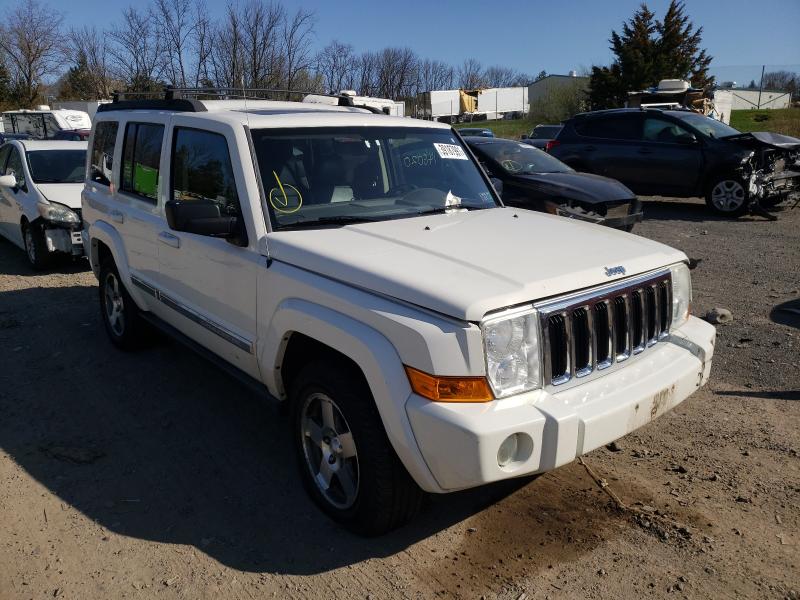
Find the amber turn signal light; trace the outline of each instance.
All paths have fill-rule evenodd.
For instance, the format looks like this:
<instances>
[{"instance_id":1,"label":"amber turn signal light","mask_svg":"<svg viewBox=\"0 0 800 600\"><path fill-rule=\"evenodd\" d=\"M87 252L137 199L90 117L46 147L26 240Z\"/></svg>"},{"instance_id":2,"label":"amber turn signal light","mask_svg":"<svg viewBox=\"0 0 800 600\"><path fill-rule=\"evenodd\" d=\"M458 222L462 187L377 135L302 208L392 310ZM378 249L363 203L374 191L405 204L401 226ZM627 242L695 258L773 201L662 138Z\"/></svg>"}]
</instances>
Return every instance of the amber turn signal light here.
<instances>
[{"instance_id":1,"label":"amber turn signal light","mask_svg":"<svg viewBox=\"0 0 800 600\"><path fill-rule=\"evenodd\" d=\"M494 396L485 377L441 377L433 376L408 366L404 366L413 391L419 395L433 401L446 402L485 402L494 400Z\"/></svg>"}]
</instances>

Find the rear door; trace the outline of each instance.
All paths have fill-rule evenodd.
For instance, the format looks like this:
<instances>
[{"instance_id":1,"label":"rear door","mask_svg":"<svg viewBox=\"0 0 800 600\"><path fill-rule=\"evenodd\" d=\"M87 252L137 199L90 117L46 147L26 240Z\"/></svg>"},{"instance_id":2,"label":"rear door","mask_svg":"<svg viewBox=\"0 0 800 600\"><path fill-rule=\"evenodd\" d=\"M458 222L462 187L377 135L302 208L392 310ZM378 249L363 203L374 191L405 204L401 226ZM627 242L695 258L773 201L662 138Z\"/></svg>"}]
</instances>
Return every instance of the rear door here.
<instances>
[{"instance_id":1,"label":"rear door","mask_svg":"<svg viewBox=\"0 0 800 600\"><path fill-rule=\"evenodd\" d=\"M157 234L158 244L160 301L156 310L159 315L182 332L249 375L259 378L255 351L256 331L256 289L259 270L265 268L265 259L255 251L253 224L246 221L247 234L242 247L222 238L171 230L165 219ZM167 185L165 198L189 202L215 203L220 214L244 218L240 200L246 197L242 164L231 159L231 149L237 148L230 126L203 120L202 130L190 125L182 126L183 118L176 116L168 154L162 164L171 171L165 175Z\"/></svg>"},{"instance_id":2,"label":"rear door","mask_svg":"<svg viewBox=\"0 0 800 600\"><path fill-rule=\"evenodd\" d=\"M0 235L10 239L8 228L6 221L6 213L10 214L9 210L13 202L13 191L6 188L0 188ZM5 175L7 161L12 149L12 145L6 144L0 147L0 175Z\"/></svg>"},{"instance_id":3,"label":"rear door","mask_svg":"<svg viewBox=\"0 0 800 600\"><path fill-rule=\"evenodd\" d=\"M577 170L582 170L616 179L637 191L633 185L637 178L637 170L639 166L639 143L641 135L642 120L640 114L630 112L590 117L575 121L575 127L578 137L571 140L575 147L575 155L581 158L585 165L576 166Z\"/></svg>"},{"instance_id":4,"label":"rear door","mask_svg":"<svg viewBox=\"0 0 800 600\"><path fill-rule=\"evenodd\" d=\"M638 149L638 168L631 174L638 192L644 194L683 195L692 194L697 187L703 164L703 155L701 145L694 134L674 121L658 115L646 114L643 124L642 139Z\"/></svg>"}]
</instances>

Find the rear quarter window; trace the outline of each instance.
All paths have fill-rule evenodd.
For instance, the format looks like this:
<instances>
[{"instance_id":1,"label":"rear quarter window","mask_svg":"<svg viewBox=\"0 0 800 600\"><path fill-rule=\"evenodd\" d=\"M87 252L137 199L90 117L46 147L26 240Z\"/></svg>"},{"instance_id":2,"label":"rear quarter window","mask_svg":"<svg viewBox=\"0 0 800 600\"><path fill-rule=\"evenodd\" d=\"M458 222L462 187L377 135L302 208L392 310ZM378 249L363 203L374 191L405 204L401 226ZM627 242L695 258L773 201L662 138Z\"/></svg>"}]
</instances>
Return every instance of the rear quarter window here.
<instances>
[{"instance_id":1,"label":"rear quarter window","mask_svg":"<svg viewBox=\"0 0 800 600\"><path fill-rule=\"evenodd\" d=\"M163 124L145 123L128 123L126 127L123 154L121 189L152 201L157 201L160 162L164 128Z\"/></svg>"}]
</instances>

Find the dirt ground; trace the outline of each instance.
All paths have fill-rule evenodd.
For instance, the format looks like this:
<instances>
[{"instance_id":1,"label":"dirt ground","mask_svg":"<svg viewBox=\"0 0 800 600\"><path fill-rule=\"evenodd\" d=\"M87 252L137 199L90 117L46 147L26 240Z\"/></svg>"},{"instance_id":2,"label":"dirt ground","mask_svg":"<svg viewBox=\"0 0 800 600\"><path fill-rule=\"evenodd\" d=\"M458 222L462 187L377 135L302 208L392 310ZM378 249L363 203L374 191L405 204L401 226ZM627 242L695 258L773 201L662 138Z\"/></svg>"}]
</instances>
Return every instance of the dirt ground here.
<instances>
[{"instance_id":1,"label":"dirt ground","mask_svg":"<svg viewBox=\"0 0 800 600\"><path fill-rule=\"evenodd\" d=\"M778 223L746 218L733 222L710 217L701 202L654 199L645 203L646 219L636 233L679 247L700 264L693 273L696 316L718 306L732 310L734 322L720 326L711 382L678 408L612 446L537 479L432 498L423 515L408 527L379 539L361 539L344 532L321 515L302 492L289 446L285 417L274 407L257 402L242 386L179 345L168 340L135 355L115 351L102 332L94 276L83 266L69 266L53 274L36 275L27 268L22 251L0 241L0 598L375 598L792 598L800 597L800 314L783 309L800 307L800 209L781 211Z\"/></svg>"}]
</instances>

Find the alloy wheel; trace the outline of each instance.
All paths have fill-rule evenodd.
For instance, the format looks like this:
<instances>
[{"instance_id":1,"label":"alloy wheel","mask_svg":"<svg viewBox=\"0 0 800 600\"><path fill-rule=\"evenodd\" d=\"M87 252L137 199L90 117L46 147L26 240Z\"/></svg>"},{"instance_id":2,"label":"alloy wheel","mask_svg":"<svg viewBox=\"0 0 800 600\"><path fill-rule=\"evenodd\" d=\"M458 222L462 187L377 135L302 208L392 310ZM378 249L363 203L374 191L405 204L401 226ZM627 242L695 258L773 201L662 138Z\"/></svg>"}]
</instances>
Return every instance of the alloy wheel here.
<instances>
[{"instance_id":1,"label":"alloy wheel","mask_svg":"<svg viewBox=\"0 0 800 600\"><path fill-rule=\"evenodd\" d=\"M359 466L355 443L352 432L340 409L332 399L323 393L313 393L305 399L300 418L300 432L305 462L322 496L333 506L339 509L348 509L355 503L359 488Z\"/></svg>"},{"instance_id":2,"label":"alloy wheel","mask_svg":"<svg viewBox=\"0 0 800 600\"><path fill-rule=\"evenodd\" d=\"M711 196L711 200L715 208L723 212L734 212L740 208L744 203L746 199L745 189L741 183L735 180L722 180L717 183L712 190Z\"/></svg>"},{"instance_id":3,"label":"alloy wheel","mask_svg":"<svg viewBox=\"0 0 800 600\"><path fill-rule=\"evenodd\" d=\"M37 259L35 243L34 236L32 230L32 226L29 225L24 228L24 242L27 255L29 260L32 265L37 265Z\"/></svg>"},{"instance_id":4,"label":"alloy wheel","mask_svg":"<svg viewBox=\"0 0 800 600\"><path fill-rule=\"evenodd\" d=\"M114 273L107 273L104 286L105 310L109 325L116 336L123 336L125 327L124 303L118 278Z\"/></svg>"}]
</instances>

